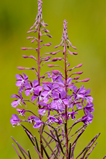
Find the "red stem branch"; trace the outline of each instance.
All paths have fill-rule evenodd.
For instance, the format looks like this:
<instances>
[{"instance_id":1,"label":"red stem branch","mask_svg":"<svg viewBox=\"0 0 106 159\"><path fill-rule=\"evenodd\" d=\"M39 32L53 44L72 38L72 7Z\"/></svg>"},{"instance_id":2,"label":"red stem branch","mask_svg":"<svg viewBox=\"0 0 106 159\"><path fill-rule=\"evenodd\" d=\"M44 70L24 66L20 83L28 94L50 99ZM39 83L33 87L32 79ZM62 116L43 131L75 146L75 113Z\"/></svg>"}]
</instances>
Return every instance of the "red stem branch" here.
<instances>
[{"instance_id":1,"label":"red stem branch","mask_svg":"<svg viewBox=\"0 0 106 159\"><path fill-rule=\"evenodd\" d=\"M38 37L38 83L40 86L40 22L39 24ZM39 131L40 129L40 143L41 155L43 158L43 150L42 143L43 145L42 140L42 127L40 127ZM38 104L39 110L41 108L40 104L39 106ZM39 119L41 120L41 115L39 115Z\"/></svg>"},{"instance_id":2,"label":"red stem branch","mask_svg":"<svg viewBox=\"0 0 106 159\"><path fill-rule=\"evenodd\" d=\"M68 114L67 111L67 105L65 105L65 130L66 144L66 159L68 159L68 134L67 121ZM67 94L67 56L66 51L67 53L66 46L66 42L65 44L65 50L64 54L65 68L65 90ZM66 97L67 97L67 96L66 95Z\"/></svg>"}]
</instances>

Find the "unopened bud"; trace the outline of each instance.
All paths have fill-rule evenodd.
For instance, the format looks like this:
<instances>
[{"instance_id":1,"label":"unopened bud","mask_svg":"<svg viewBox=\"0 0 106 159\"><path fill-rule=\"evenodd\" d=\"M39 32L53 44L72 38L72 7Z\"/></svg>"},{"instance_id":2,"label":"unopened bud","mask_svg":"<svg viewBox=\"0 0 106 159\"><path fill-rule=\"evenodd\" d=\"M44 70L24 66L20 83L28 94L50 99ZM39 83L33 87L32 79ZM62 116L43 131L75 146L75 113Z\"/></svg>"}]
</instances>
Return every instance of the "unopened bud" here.
<instances>
[{"instance_id":1,"label":"unopened bud","mask_svg":"<svg viewBox=\"0 0 106 159\"><path fill-rule=\"evenodd\" d=\"M41 78L45 78L44 74L43 76L39 77Z\"/></svg>"},{"instance_id":2,"label":"unopened bud","mask_svg":"<svg viewBox=\"0 0 106 159\"><path fill-rule=\"evenodd\" d=\"M67 67L71 66L70 65L70 63L68 63Z\"/></svg>"},{"instance_id":3,"label":"unopened bud","mask_svg":"<svg viewBox=\"0 0 106 159\"><path fill-rule=\"evenodd\" d=\"M73 52L74 56L75 55L79 54L77 52Z\"/></svg>"},{"instance_id":4,"label":"unopened bud","mask_svg":"<svg viewBox=\"0 0 106 159\"><path fill-rule=\"evenodd\" d=\"M27 37L27 39L32 39L34 37Z\"/></svg>"},{"instance_id":5,"label":"unopened bud","mask_svg":"<svg viewBox=\"0 0 106 159\"><path fill-rule=\"evenodd\" d=\"M58 60L58 58L53 58L52 61L54 62Z\"/></svg>"},{"instance_id":6,"label":"unopened bud","mask_svg":"<svg viewBox=\"0 0 106 159\"><path fill-rule=\"evenodd\" d=\"M31 33L33 30L29 31L27 31L27 33Z\"/></svg>"},{"instance_id":7,"label":"unopened bud","mask_svg":"<svg viewBox=\"0 0 106 159\"><path fill-rule=\"evenodd\" d=\"M26 69L24 68L26 67L17 67L17 69L22 70Z\"/></svg>"},{"instance_id":8,"label":"unopened bud","mask_svg":"<svg viewBox=\"0 0 106 159\"><path fill-rule=\"evenodd\" d=\"M58 60L62 60L64 58L60 57L59 56Z\"/></svg>"},{"instance_id":9,"label":"unopened bud","mask_svg":"<svg viewBox=\"0 0 106 159\"><path fill-rule=\"evenodd\" d=\"M45 58L44 61L48 61L51 57L52 56L49 56Z\"/></svg>"},{"instance_id":10,"label":"unopened bud","mask_svg":"<svg viewBox=\"0 0 106 159\"><path fill-rule=\"evenodd\" d=\"M60 71L58 70L52 70L52 73L57 74L55 75L60 74Z\"/></svg>"},{"instance_id":11,"label":"unopened bud","mask_svg":"<svg viewBox=\"0 0 106 159\"><path fill-rule=\"evenodd\" d=\"M78 72L75 74L82 74L84 72L82 71Z\"/></svg>"},{"instance_id":12,"label":"unopened bud","mask_svg":"<svg viewBox=\"0 0 106 159\"><path fill-rule=\"evenodd\" d=\"M49 46L53 43L46 43L48 44L44 44L44 45Z\"/></svg>"},{"instance_id":13,"label":"unopened bud","mask_svg":"<svg viewBox=\"0 0 106 159\"><path fill-rule=\"evenodd\" d=\"M77 80L80 78L79 76L72 79Z\"/></svg>"},{"instance_id":14,"label":"unopened bud","mask_svg":"<svg viewBox=\"0 0 106 159\"><path fill-rule=\"evenodd\" d=\"M49 33L49 30L45 29L42 29L44 32Z\"/></svg>"},{"instance_id":15,"label":"unopened bud","mask_svg":"<svg viewBox=\"0 0 106 159\"><path fill-rule=\"evenodd\" d=\"M43 42L42 38L40 41L41 42Z\"/></svg>"},{"instance_id":16,"label":"unopened bud","mask_svg":"<svg viewBox=\"0 0 106 159\"><path fill-rule=\"evenodd\" d=\"M87 79L82 80L82 82L86 82L90 80L89 78Z\"/></svg>"},{"instance_id":17,"label":"unopened bud","mask_svg":"<svg viewBox=\"0 0 106 159\"><path fill-rule=\"evenodd\" d=\"M77 48L73 46L72 45L73 49L77 49Z\"/></svg>"},{"instance_id":18,"label":"unopened bud","mask_svg":"<svg viewBox=\"0 0 106 159\"><path fill-rule=\"evenodd\" d=\"M27 50L29 48L25 47L20 48L23 50Z\"/></svg>"},{"instance_id":19,"label":"unopened bud","mask_svg":"<svg viewBox=\"0 0 106 159\"><path fill-rule=\"evenodd\" d=\"M72 56L73 54L69 49L68 51Z\"/></svg>"},{"instance_id":20,"label":"unopened bud","mask_svg":"<svg viewBox=\"0 0 106 159\"><path fill-rule=\"evenodd\" d=\"M49 84L51 82L47 81L42 81L43 84Z\"/></svg>"},{"instance_id":21,"label":"unopened bud","mask_svg":"<svg viewBox=\"0 0 106 159\"><path fill-rule=\"evenodd\" d=\"M34 39L30 42L32 43L36 40Z\"/></svg>"},{"instance_id":22,"label":"unopened bud","mask_svg":"<svg viewBox=\"0 0 106 159\"><path fill-rule=\"evenodd\" d=\"M46 34L48 37L52 38L52 36L48 34Z\"/></svg>"},{"instance_id":23,"label":"unopened bud","mask_svg":"<svg viewBox=\"0 0 106 159\"><path fill-rule=\"evenodd\" d=\"M22 55L22 57L27 58L29 57L26 55Z\"/></svg>"},{"instance_id":24,"label":"unopened bud","mask_svg":"<svg viewBox=\"0 0 106 159\"><path fill-rule=\"evenodd\" d=\"M82 63L76 66L77 68L82 66L83 64Z\"/></svg>"},{"instance_id":25,"label":"unopened bud","mask_svg":"<svg viewBox=\"0 0 106 159\"><path fill-rule=\"evenodd\" d=\"M54 65L46 65L49 67L54 67Z\"/></svg>"}]
</instances>

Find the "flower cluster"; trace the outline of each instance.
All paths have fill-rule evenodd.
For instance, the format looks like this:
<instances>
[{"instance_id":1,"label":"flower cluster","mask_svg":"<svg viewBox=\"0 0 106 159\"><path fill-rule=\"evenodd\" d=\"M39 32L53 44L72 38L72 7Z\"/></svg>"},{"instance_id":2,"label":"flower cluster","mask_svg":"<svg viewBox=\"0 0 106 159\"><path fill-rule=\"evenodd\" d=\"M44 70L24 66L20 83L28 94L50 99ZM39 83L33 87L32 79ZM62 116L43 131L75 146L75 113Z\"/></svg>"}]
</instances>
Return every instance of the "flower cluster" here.
<instances>
[{"instance_id":1,"label":"flower cluster","mask_svg":"<svg viewBox=\"0 0 106 159\"><path fill-rule=\"evenodd\" d=\"M36 17L34 25L30 29L27 33L32 32L37 33L37 37L27 37L27 39L31 39L31 43L36 42L38 48L33 48L23 47L22 50L33 49L37 56L29 55L31 56L23 55L24 58L30 58L34 59L36 63L36 67L29 68L23 67L18 67L18 69L23 70L27 69L31 70L35 73L36 79L32 81L29 78L25 73L16 75L16 81L17 79L16 85L18 88L18 94L11 95L11 97L16 99L10 104L15 108L19 106L19 108L16 109L19 114L23 116L23 119L20 119L16 114L12 114L11 123L14 126L19 125L23 122L27 122L32 124L34 128L39 128L41 137L42 137L42 132L40 128L45 124L46 125L56 123L59 125L64 125L64 123L66 127L65 131L67 155L68 153L68 144L67 123L69 119L75 120L75 122L81 122L87 125L92 122L93 116L92 114L94 110L93 105L93 99L90 94L90 89L86 90L83 85L79 88L77 88L76 83L81 82L86 82L90 80L88 79L79 80L80 76L83 72L81 71L72 73L73 70L78 68L82 66L82 63L70 69L70 63L68 63L68 56L73 55L77 55L77 52L72 52L68 49L71 47L75 50L77 48L73 46L69 40L67 30L67 22L68 21L64 20L63 25L63 34L61 39L61 43L54 48L62 47L64 49L55 51L41 55L41 48L44 46L50 46L52 43L43 43L41 37L45 35L51 38L52 36L48 34L50 31L44 28L48 25L43 21L42 14L42 1L38 0L38 13ZM51 63L47 66L53 68L52 71L48 71L41 75L41 70L44 64ZM32 111L28 109L27 102L31 103L38 108L38 113ZM65 67L62 67L55 62L62 61ZM62 52L62 57L51 57L53 56L59 54L57 53ZM83 112L83 116L81 118L77 118L81 110ZM55 70L54 67L59 67L64 73L59 70ZM46 121L43 120L43 116L47 116ZM30 114L26 120L26 113ZM24 99L24 96L28 97L28 99ZM73 75L78 75L74 78ZM42 138L41 141L41 148L42 146ZM42 149L41 154L43 157Z\"/></svg>"},{"instance_id":2,"label":"flower cluster","mask_svg":"<svg viewBox=\"0 0 106 159\"><path fill-rule=\"evenodd\" d=\"M23 76L19 75L15 75L18 80L17 84L15 85L19 87L19 95L12 95L13 98L15 98L17 99L12 102L12 107L17 107L17 106L22 104L26 106L25 100L26 101L28 100L24 99L23 100L22 93L24 91L26 96L31 96L31 98L30 102L34 102L36 99L37 105L41 106L42 107L38 110L40 115L45 116L43 115L47 115L47 117L48 121L45 122L53 123L55 122L60 124L60 120L61 121L61 125L64 121L65 115L64 117L65 111L65 105L67 105L68 111L68 120L71 116L72 119L75 119L75 116L79 110L83 110L84 114L84 115L81 120L82 121L86 124L92 122L93 116L91 113L94 111L93 104L93 99L90 94L90 89L85 90L84 86L82 86L78 89L73 83L72 85L72 78L69 77L67 80L68 95L66 91L65 92L64 80L62 79L62 75L56 75L53 73L48 73L48 78L51 78L51 83L50 81L46 83L46 81L41 87L38 83L38 80L35 79L32 83L24 73ZM26 109L17 109L18 112L23 116L25 116ZM12 117L11 123L14 125L15 125L15 121L16 115ZM28 123L29 121L33 124L32 120L29 120L30 117L28 117ZM23 78L24 75L26 78L26 82ZM19 120L20 123L23 120ZM35 118L34 121L36 122ZM41 126L40 123L39 126ZM55 115L50 115L53 114ZM17 119L16 122L17 124Z\"/></svg>"},{"instance_id":3,"label":"flower cluster","mask_svg":"<svg viewBox=\"0 0 106 159\"><path fill-rule=\"evenodd\" d=\"M16 98L16 100L12 102L12 106L15 107L22 104L26 106L25 100L26 102L27 100L22 98L22 92L24 91L26 96L31 96L31 98L30 102L34 102L36 100L38 107L40 104L40 109L39 107L38 111L41 116L47 115L47 119L46 123L53 123L55 122L61 124L64 122L65 114L65 105L67 105L67 121L70 117L75 120L75 116L79 114L78 113L79 110L83 110L84 114L84 116L80 120L86 124L92 122L93 116L91 113L94 111L93 104L93 99L90 94L90 89L85 89L83 85L79 88L75 87L75 83L80 82L85 82L89 80L90 79L80 80L78 81L79 77L76 77L72 78L73 74L79 75L83 73L82 71L74 73L69 73L74 69L82 66L82 64L80 64L73 68L69 69L69 64L68 64L65 69L66 72L65 77L67 74L67 80L64 76L59 70L48 71L47 74L46 79L44 75L43 77L42 86L40 84L38 80L36 78L33 82L28 79L28 76L23 73L23 75L17 74L16 77L17 81L16 86L19 87L19 95L12 95L12 97ZM67 32L66 19L64 22L63 30L63 34L61 44L64 48L63 50L63 54L65 54L66 50L65 45L66 43L66 47L69 48L69 44L72 46L68 38ZM35 125L35 122L38 123L37 119L36 115L34 118L34 116L32 117L28 117L28 121ZM22 109L22 115L25 116L25 109ZM56 61L59 59L54 57L51 61ZM49 58L45 56L45 61L50 61ZM54 67L56 65L47 65L50 67ZM15 122L12 120L13 122L10 122L14 125ZM39 123L43 123L40 119ZM41 127L41 124L39 124L40 125L36 127ZM74 83L73 80L77 80ZM59 44L56 48L60 46ZM30 121L29 118L31 118L32 119ZM64 57L64 61L66 60ZM45 80L48 79L49 81ZM20 109L19 114L21 111ZM32 57L32 56L33 55L29 56ZM14 117L15 116L11 117L14 118ZM32 120L33 117L34 120Z\"/></svg>"}]
</instances>

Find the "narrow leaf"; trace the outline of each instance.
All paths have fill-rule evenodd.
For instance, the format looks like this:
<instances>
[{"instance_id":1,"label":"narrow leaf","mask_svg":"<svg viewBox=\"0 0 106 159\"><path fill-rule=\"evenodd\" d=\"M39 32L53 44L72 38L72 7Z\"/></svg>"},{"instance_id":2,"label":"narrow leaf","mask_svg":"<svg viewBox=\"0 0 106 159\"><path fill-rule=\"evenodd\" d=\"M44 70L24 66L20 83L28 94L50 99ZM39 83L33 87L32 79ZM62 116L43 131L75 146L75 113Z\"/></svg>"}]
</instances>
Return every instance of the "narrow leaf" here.
<instances>
[{"instance_id":1,"label":"narrow leaf","mask_svg":"<svg viewBox=\"0 0 106 159\"><path fill-rule=\"evenodd\" d=\"M28 150L28 155L29 159L32 159L30 153L28 149L27 152Z\"/></svg>"},{"instance_id":2,"label":"narrow leaf","mask_svg":"<svg viewBox=\"0 0 106 159\"><path fill-rule=\"evenodd\" d=\"M34 136L33 135L26 127L21 124L21 125L29 138L33 145L34 146L35 146L34 142L35 142Z\"/></svg>"},{"instance_id":3,"label":"narrow leaf","mask_svg":"<svg viewBox=\"0 0 106 159\"><path fill-rule=\"evenodd\" d=\"M19 158L22 159L18 151L14 145L15 144L12 144Z\"/></svg>"},{"instance_id":4,"label":"narrow leaf","mask_svg":"<svg viewBox=\"0 0 106 159\"><path fill-rule=\"evenodd\" d=\"M44 146L43 147L43 143L42 145L43 149L47 158L50 159L48 154Z\"/></svg>"},{"instance_id":5,"label":"narrow leaf","mask_svg":"<svg viewBox=\"0 0 106 159\"><path fill-rule=\"evenodd\" d=\"M23 151L19 145L17 144L20 151L24 158L25 159L27 159L23 152Z\"/></svg>"},{"instance_id":6,"label":"narrow leaf","mask_svg":"<svg viewBox=\"0 0 106 159\"><path fill-rule=\"evenodd\" d=\"M69 149L69 159L70 159L71 155L71 144L70 142Z\"/></svg>"},{"instance_id":7,"label":"narrow leaf","mask_svg":"<svg viewBox=\"0 0 106 159\"><path fill-rule=\"evenodd\" d=\"M100 134L100 133L94 137L89 143L81 152L76 158L76 159L84 153L84 150L85 152L88 147L90 149L99 136ZM96 146L96 145L95 144L95 146Z\"/></svg>"},{"instance_id":8,"label":"narrow leaf","mask_svg":"<svg viewBox=\"0 0 106 159\"><path fill-rule=\"evenodd\" d=\"M45 122L42 127L42 134L45 127Z\"/></svg>"},{"instance_id":9,"label":"narrow leaf","mask_svg":"<svg viewBox=\"0 0 106 159\"><path fill-rule=\"evenodd\" d=\"M52 135L45 131L44 132L52 138L57 142L57 141Z\"/></svg>"},{"instance_id":10,"label":"narrow leaf","mask_svg":"<svg viewBox=\"0 0 106 159\"><path fill-rule=\"evenodd\" d=\"M41 135L46 144L52 152L56 159L57 158L58 159L54 152L46 140L43 136L44 135Z\"/></svg>"},{"instance_id":11,"label":"narrow leaf","mask_svg":"<svg viewBox=\"0 0 106 159\"><path fill-rule=\"evenodd\" d=\"M35 146L35 145L32 139L26 130L25 131L26 133L31 142L32 142L33 146Z\"/></svg>"},{"instance_id":12,"label":"narrow leaf","mask_svg":"<svg viewBox=\"0 0 106 159\"><path fill-rule=\"evenodd\" d=\"M63 154L64 154L62 146L60 140L58 136L57 130L55 130L55 133L57 137L58 143Z\"/></svg>"},{"instance_id":13,"label":"narrow leaf","mask_svg":"<svg viewBox=\"0 0 106 159\"><path fill-rule=\"evenodd\" d=\"M88 126L84 127L80 133L78 134L71 147L72 147L71 156L72 159L74 156L74 150L77 142L79 138L83 133L85 130L85 128Z\"/></svg>"},{"instance_id":14,"label":"narrow leaf","mask_svg":"<svg viewBox=\"0 0 106 159\"><path fill-rule=\"evenodd\" d=\"M36 137L34 137L35 139L37 150L40 152L38 143Z\"/></svg>"},{"instance_id":15,"label":"narrow leaf","mask_svg":"<svg viewBox=\"0 0 106 159\"><path fill-rule=\"evenodd\" d=\"M35 149L40 158L40 159L44 159L43 158L37 149L35 145L34 147Z\"/></svg>"},{"instance_id":16,"label":"narrow leaf","mask_svg":"<svg viewBox=\"0 0 106 159\"><path fill-rule=\"evenodd\" d=\"M28 154L20 144L12 137L11 137L13 140L24 153L28 156Z\"/></svg>"},{"instance_id":17,"label":"narrow leaf","mask_svg":"<svg viewBox=\"0 0 106 159\"><path fill-rule=\"evenodd\" d=\"M97 144L97 141L94 145L85 158L86 159L87 159Z\"/></svg>"}]
</instances>

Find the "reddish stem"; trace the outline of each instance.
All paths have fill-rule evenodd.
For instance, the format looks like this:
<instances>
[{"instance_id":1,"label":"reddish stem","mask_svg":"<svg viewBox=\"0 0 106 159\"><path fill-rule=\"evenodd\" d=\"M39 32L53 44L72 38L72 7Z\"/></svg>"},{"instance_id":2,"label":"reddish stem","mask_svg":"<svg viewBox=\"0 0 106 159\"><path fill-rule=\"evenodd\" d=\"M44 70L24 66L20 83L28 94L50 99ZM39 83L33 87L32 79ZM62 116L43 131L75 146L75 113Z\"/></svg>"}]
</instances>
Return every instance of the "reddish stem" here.
<instances>
[{"instance_id":1,"label":"reddish stem","mask_svg":"<svg viewBox=\"0 0 106 159\"><path fill-rule=\"evenodd\" d=\"M67 121L68 114L67 111L67 105L65 105L65 130L66 144L66 159L68 159L68 134ZM67 52L66 47L66 42L65 44L65 50L64 54L65 58L64 56L65 66L65 90L67 94L67 57L66 50ZM66 97L67 97L67 96L66 95Z\"/></svg>"},{"instance_id":2,"label":"reddish stem","mask_svg":"<svg viewBox=\"0 0 106 159\"><path fill-rule=\"evenodd\" d=\"M39 24L38 37L38 83L40 86L40 22ZM42 140L42 127L40 127L39 131L40 129L40 143L41 155L43 158L43 150L42 143L43 145ZM40 104L39 106L38 104L39 110L41 108ZM41 115L39 115L39 119L41 120Z\"/></svg>"}]
</instances>

